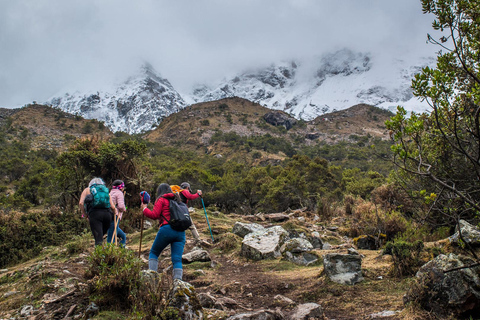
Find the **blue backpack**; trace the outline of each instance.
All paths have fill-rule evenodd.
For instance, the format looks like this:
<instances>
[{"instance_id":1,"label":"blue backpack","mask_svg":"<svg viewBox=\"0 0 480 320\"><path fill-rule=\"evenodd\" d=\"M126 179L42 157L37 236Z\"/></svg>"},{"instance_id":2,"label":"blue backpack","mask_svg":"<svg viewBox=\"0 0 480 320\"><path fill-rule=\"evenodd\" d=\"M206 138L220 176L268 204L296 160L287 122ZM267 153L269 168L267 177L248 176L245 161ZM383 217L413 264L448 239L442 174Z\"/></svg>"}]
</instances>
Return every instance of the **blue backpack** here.
<instances>
[{"instance_id":1,"label":"blue backpack","mask_svg":"<svg viewBox=\"0 0 480 320\"><path fill-rule=\"evenodd\" d=\"M105 185L101 184L93 184L90 188L90 193L92 194L93 198L93 202L91 206L91 208L110 208L110 200L109 191L107 187Z\"/></svg>"}]
</instances>

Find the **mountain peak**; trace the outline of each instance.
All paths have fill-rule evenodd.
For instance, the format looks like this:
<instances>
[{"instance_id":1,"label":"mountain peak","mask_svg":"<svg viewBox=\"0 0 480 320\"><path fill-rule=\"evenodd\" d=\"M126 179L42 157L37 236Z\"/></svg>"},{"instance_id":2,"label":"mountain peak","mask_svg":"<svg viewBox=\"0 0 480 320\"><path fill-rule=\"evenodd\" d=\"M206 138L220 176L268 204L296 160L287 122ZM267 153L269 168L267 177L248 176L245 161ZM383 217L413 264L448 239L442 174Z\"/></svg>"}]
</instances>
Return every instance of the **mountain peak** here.
<instances>
[{"instance_id":1,"label":"mountain peak","mask_svg":"<svg viewBox=\"0 0 480 320\"><path fill-rule=\"evenodd\" d=\"M124 131L131 134L150 130L159 123L161 119L185 107L184 100L167 79L161 77L149 62L143 62L137 73L119 84L113 85L108 90L93 92L84 92L66 93L51 99L48 104L73 114L80 114L88 119L97 119L104 122L113 131Z\"/></svg>"}]
</instances>

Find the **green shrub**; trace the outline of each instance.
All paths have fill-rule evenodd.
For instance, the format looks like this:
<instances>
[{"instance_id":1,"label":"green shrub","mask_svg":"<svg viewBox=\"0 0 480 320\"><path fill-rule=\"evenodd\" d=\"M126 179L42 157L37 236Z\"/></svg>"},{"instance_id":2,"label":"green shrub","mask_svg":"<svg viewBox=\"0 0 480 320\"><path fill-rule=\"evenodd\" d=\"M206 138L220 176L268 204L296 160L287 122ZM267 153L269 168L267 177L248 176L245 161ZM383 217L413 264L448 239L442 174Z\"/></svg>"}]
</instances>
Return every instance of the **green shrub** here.
<instances>
[{"instance_id":1,"label":"green shrub","mask_svg":"<svg viewBox=\"0 0 480 320\"><path fill-rule=\"evenodd\" d=\"M225 253L231 252L235 250L240 248L242 239L241 241L240 237L239 237L232 233L226 233L219 236L219 239L217 239L217 243L216 248L221 250Z\"/></svg>"},{"instance_id":2,"label":"green shrub","mask_svg":"<svg viewBox=\"0 0 480 320\"><path fill-rule=\"evenodd\" d=\"M393 259L393 269L392 271L395 276L407 276L415 274L422 262L420 258L421 253L424 247L423 242L419 240L412 243L411 242L401 241L388 242L385 247L384 254L391 254Z\"/></svg>"},{"instance_id":3,"label":"green shrub","mask_svg":"<svg viewBox=\"0 0 480 320\"><path fill-rule=\"evenodd\" d=\"M90 296L95 303L104 306L118 306L127 309L129 309L134 301L130 297L135 297L140 287L140 279L139 274L141 269L142 263L133 251L109 244L102 246L96 246L94 251L88 258L88 268L85 275L88 280L88 288Z\"/></svg>"}]
</instances>

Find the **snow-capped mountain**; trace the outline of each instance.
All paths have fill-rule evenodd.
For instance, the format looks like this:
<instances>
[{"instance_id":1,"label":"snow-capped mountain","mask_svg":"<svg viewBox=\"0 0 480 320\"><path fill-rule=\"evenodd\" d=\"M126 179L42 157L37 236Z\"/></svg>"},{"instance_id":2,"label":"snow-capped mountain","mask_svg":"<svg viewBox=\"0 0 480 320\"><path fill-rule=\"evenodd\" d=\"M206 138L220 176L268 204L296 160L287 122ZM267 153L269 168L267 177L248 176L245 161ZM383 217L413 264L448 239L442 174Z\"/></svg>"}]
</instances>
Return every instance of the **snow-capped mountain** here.
<instances>
[{"instance_id":1,"label":"snow-capped mountain","mask_svg":"<svg viewBox=\"0 0 480 320\"><path fill-rule=\"evenodd\" d=\"M269 108L283 110L297 118L309 120L328 112L345 109L360 103L364 103L395 111L397 105L402 105L409 111L424 111L426 106L417 100L413 95L410 87L412 78L425 66L433 63L434 59L418 61L415 65L409 65L404 61L397 59L390 61L383 61L376 59L368 53L359 53L344 49L331 54L327 54L308 61L294 61L271 65L261 70L249 71L225 80L213 87L201 85L194 88L191 98L196 102L210 101L235 96L241 97L261 104Z\"/></svg>"},{"instance_id":2,"label":"snow-capped mountain","mask_svg":"<svg viewBox=\"0 0 480 320\"><path fill-rule=\"evenodd\" d=\"M85 92L66 93L60 96L54 97L45 103L73 114L78 114L89 119L97 119L104 122L113 132L122 131L130 133L137 133L149 130L163 118L178 111L185 106L185 101L173 87L167 79L161 77L150 64L144 63L136 75L130 77L125 81L108 89Z\"/></svg>"},{"instance_id":3,"label":"snow-capped mountain","mask_svg":"<svg viewBox=\"0 0 480 320\"><path fill-rule=\"evenodd\" d=\"M423 112L428 107L414 97L410 87L412 78L426 65L434 65L434 58L407 62L400 59L386 60L367 53L360 53L346 49L307 60L276 63L264 68L244 72L224 80L213 86L199 85L192 90L192 94L181 96L174 88L167 79L163 78L148 64L144 64L137 74L118 84L106 89L99 89L58 95L45 103L67 112L101 120L113 131L124 131L130 133L138 133L150 130L165 117L180 110L190 103L211 101L235 96L247 99L272 109L283 110L298 119L311 120L323 114L348 108L356 104L365 103L394 111L399 104L409 111Z\"/></svg>"}]
</instances>

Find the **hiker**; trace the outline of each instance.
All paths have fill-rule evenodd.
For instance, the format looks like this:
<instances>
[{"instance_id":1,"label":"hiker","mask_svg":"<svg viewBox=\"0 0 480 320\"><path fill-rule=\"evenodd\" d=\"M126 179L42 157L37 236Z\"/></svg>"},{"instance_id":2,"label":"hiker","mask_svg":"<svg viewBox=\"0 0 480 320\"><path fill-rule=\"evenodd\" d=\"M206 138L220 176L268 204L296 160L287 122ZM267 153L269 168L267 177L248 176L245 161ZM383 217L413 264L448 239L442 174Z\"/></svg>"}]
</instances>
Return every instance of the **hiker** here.
<instances>
[{"instance_id":1,"label":"hiker","mask_svg":"<svg viewBox=\"0 0 480 320\"><path fill-rule=\"evenodd\" d=\"M160 224L159 230L152 245L149 256L149 269L151 270L158 271L158 258L164 248L171 244L171 259L173 266L173 279L182 279L183 274L182 261L182 257L186 240L185 239L185 231L177 231L172 229L168 222L170 220L169 199L174 199L175 197L170 186L165 183L161 183L157 189L156 199L153 210L148 209L147 204L142 203L141 208L144 215L150 219L159 220Z\"/></svg>"},{"instance_id":2,"label":"hiker","mask_svg":"<svg viewBox=\"0 0 480 320\"><path fill-rule=\"evenodd\" d=\"M79 200L79 204L82 215L86 217L89 221L90 227L95 240L95 246L103 244L103 237L107 232L113 219L113 214L117 212L114 204L109 196L108 191L103 180L100 178L93 178L89 183L88 187L83 190ZM92 190L98 191L99 195L96 199L92 194Z\"/></svg>"},{"instance_id":3,"label":"hiker","mask_svg":"<svg viewBox=\"0 0 480 320\"><path fill-rule=\"evenodd\" d=\"M183 182L179 187L183 190L179 192L181 200L188 206L188 200L194 200L198 198L202 195L202 191L198 189L196 193L192 193L190 185L188 182ZM199 234L193 222L192 220L192 224L189 228L192 233L193 236L196 244L200 244L204 243L200 238Z\"/></svg>"},{"instance_id":4,"label":"hiker","mask_svg":"<svg viewBox=\"0 0 480 320\"><path fill-rule=\"evenodd\" d=\"M126 210L124 198L125 188L125 183L121 180L115 180L112 185L112 189L110 192L110 197L115 206L117 210L116 220L115 218L111 223L107 235L107 243L111 243L115 241L113 238L115 226L115 222L117 226L116 232L116 236L120 241L120 245L125 248L126 242L126 234L120 229L119 224L122 218L123 214Z\"/></svg>"}]
</instances>

